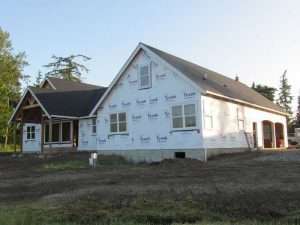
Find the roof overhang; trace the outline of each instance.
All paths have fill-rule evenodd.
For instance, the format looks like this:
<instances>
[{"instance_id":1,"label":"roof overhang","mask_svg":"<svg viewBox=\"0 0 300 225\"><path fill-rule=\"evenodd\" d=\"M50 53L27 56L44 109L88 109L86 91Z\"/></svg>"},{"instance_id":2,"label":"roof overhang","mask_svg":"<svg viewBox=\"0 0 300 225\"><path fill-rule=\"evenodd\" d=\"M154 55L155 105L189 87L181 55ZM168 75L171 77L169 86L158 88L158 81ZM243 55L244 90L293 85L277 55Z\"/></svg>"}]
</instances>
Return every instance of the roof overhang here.
<instances>
[{"instance_id":1,"label":"roof overhang","mask_svg":"<svg viewBox=\"0 0 300 225\"><path fill-rule=\"evenodd\" d=\"M18 111L20 108L27 94L30 93L41 108L45 114L48 118L51 118L50 114L49 114L45 108L41 103L34 93L30 88L28 88L24 91L23 95L15 109L8 122L8 124L10 124Z\"/></svg>"},{"instance_id":2,"label":"roof overhang","mask_svg":"<svg viewBox=\"0 0 300 225\"><path fill-rule=\"evenodd\" d=\"M206 91L205 93L206 95L221 99L222 99L233 102L244 105L254 108L269 112L281 115L288 117L292 116L289 113L283 112L266 107L260 106L256 104L250 103L246 101L241 100L234 98L229 97L216 93L210 91Z\"/></svg>"}]
</instances>

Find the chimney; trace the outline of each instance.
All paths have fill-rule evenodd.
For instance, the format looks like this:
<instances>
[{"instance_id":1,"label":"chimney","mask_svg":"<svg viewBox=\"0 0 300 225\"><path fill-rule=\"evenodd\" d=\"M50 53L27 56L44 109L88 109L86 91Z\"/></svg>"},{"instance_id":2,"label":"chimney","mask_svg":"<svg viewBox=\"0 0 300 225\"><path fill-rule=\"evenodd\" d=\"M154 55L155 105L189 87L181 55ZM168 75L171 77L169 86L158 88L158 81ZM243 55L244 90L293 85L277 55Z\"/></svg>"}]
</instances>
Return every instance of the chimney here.
<instances>
[{"instance_id":1,"label":"chimney","mask_svg":"<svg viewBox=\"0 0 300 225\"><path fill-rule=\"evenodd\" d=\"M236 74L235 81L237 81L238 83L239 79L239 78Z\"/></svg>"}]
</instances>

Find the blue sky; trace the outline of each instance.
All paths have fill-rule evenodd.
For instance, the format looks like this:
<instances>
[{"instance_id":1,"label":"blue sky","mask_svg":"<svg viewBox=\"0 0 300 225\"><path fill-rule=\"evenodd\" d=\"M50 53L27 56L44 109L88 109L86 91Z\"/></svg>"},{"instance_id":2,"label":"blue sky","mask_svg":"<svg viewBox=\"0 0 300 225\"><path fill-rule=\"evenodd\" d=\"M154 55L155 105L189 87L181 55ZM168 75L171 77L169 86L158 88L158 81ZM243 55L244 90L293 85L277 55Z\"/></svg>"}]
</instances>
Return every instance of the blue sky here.
<instances>
[{"instance_id":1,"label":"blue sky","mask_svg":"<svg viewBox=\"0 0 300 225\"><path fill-rule=\"evenodd\" d=\"M60 0L47 1L43 0L5 0L1 5L0 26L11 34L11 38L15 49L19 51L25 51L30 65L25 69L26 73L35 76L40 68L44 72L42 65L49 63L51 55L64 56L72 54L85 54L93 59L86 64L90 69L89 74L85 76L85 82L103 85L108 85L135 47L141 41L231 77L239 76L241 81L249 85L254 82L278 87L280 75L287 69L288 78L293 87L293 94L296 100L300 87L300 1L282 0L194 0L180 1L172 0L132 1Z\"/></svg>"}]
</instances>

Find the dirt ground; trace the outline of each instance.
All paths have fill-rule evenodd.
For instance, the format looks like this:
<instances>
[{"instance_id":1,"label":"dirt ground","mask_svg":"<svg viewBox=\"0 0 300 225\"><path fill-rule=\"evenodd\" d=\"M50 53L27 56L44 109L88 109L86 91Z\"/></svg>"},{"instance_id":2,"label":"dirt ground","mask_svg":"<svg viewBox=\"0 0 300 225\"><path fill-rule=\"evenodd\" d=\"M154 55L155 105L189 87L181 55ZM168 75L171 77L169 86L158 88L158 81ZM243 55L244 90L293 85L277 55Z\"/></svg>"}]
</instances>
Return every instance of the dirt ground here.
<instances>
[{"instance_id":1,"label":"dirt ground","mask_svg":"<svg viewBox=\"0 0 300 225\"><path fill-rule=\"evenodd\" d=\"M49 215L58 215L69 221L90 221L121 217L126 220L147 221L155 223L166 222L196 222L205 219L214 220L235 220L253 219L264 220L300 218L300 151L289 151L285 152L253 152L220 156L205 163L195 160L182 159L178 160L166 160L161 163L149 164L131 164L117 157L100 156L99 164L96 169L88 168L88 154L69 154L44 158L26 155L17 157L7 156L0 156L0 207L29 207L36 210L45 209Z\"/></svg>"}]
</instances>

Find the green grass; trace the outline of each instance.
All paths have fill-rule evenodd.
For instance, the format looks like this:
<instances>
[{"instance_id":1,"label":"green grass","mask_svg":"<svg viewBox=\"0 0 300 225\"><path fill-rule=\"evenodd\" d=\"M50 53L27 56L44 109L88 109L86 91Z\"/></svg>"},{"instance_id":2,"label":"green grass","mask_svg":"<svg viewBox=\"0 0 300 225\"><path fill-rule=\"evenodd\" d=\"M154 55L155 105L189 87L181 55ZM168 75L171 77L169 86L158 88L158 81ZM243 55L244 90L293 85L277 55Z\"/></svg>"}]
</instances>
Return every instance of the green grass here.
<instances>
[{"instance_id":1,"label":"green grass","mask_svg":"<svg viewBox=\"0 0 300 225\"><path fill-rule=\"evenodd\" d=\"M53 171L70 170L83 169L88 168L88 163L87 161L79 160L70 160L66 161L62 161L54 162L47 163L42 165L42 170L45 171Z\"/></svg>"},{"instance_id":2,"label":"green grass","mask_svg":"<svg viewBox=\"0 0 300 225\"><path fill-rule=\"evenodd\" d=\"M152 225L156 224L167 225L223 225L274 225L297 224L295 220L293 221L275 221L263 222L254 220L236 221L216 221L204 220L200 222L196 223L170 223L148 222L130 221L116 218L112 218L109 220L104 220L100 218L92 222L88 220L85 221L83 220L79 222L72 221L68 221L58 213L58 214L52 209L45 210L33 208L21 207L17 207L15 208L0 208L0 224L3 225ZM81 212L81 215L84 215L88 213L86 210L85 212Z\"/></svg>"},{"instance_id":3,"label":"green grass","mask_svg":"<svg viewBox=\"0 0 300 225\"><path fill-rule=\"evenodd\" d=\"M3 144L0 144L0 153L3 152L15 152L15 146L12 144L6 145L6 146L5 148ZM21 151L20 150L20 146L18 144L16 147L17 152Z\"/></svg>"}]
</instances>

